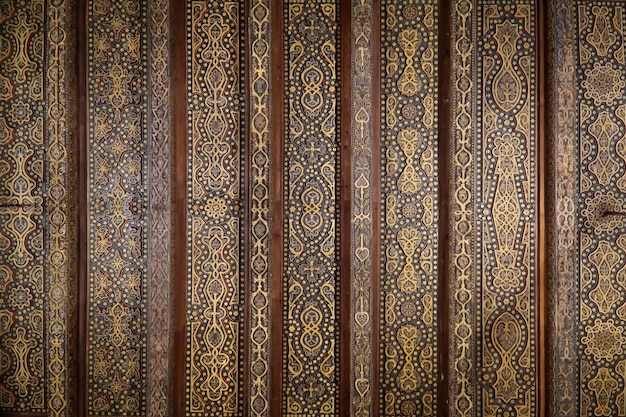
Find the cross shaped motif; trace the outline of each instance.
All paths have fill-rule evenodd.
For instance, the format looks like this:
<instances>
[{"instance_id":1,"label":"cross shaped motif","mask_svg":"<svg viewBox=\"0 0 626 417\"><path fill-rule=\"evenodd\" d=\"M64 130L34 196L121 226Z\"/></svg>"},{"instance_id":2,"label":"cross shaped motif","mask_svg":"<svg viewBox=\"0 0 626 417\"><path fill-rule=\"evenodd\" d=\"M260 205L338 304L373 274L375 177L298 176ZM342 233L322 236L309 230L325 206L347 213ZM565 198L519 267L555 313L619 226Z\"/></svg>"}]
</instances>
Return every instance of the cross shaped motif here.
<instances>
[{"instance_id":1,"label":"cross shaped motif","mask_svg":"<svg viewBox=\"0 0 626 417\"><path fill-rule=\"evenodd\" d=\"M314 158L316 152L321 150L321 148L317 148L315 147L315 143L312 141L310 141L310 146L311 147L303 149L306 150L304 151L310 153L310 158Z\"/></svg>"},{"instance_id":2,"label":"cross shaped motif","mask_svg":"<svg viewBox=\"0 0 626 417\"><path fill-rule=\"evenodd\" d=\"M316 30L320 29L320 27L315 25L315 20L316 19L312 18L310 20L310 26L306 26L305 28L306 30L310 30L312 35Z\"/></svg>"},{"instance_id":3,"label":"cross shaped motif","mask_svg":"<svg viewBox=\"0 0 626 417\"><path fill-rule=\"evenodd\" d=\"M316 272L317 273L318 272L320 268L315 266L314 263L314 259L309 259L309 265L302 270L307 273L308 273L310 279L314 278Z\"/></svg>"},{"instance_id":4,"label":"cross shaped motif","mask_svg":"<svg viewBox=\"0 0 626 417\"><path fill-rule=\"evenodd\" d=\"M313 382L311 381L310 380L309 387L304 389L305 392L309 394L309 398L313 398L314 394L315 394L320 391L320 388L317 388L313 386Z\"/></svg>"}]
</instances>

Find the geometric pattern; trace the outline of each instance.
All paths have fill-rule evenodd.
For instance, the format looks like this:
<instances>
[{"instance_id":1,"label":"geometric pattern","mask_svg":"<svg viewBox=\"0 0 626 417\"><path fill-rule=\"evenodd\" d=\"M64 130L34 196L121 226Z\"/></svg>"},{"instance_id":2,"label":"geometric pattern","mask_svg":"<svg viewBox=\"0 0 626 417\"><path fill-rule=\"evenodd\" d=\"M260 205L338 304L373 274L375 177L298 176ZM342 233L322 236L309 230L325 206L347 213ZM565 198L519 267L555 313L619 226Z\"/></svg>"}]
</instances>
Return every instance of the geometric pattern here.
<instances>
[{"instance_id":1,"label":"geometric pattern","mask_svg":"<svg viewBox=\"0 0 626 417\"><path fill-rule=\"evenodd\" d=\"M577 267L579 299L578 310L578 352L579 416L626 415L626 358L624 330L626 326L626 226L624 215L626 208L626 90L625 31L626 7L621 3L593 1L578 1L577 6L576 102L578 127L578 140L575 154L579 156L577 178L577 200L578 262Z\"/></svg>"},{"instance_id":2,"label":"geometric pattern","mask_svg":"<svg viewBox=\"0 0 626 417\"><path fill-rule=\"evenodd\" d=\"M45 180L47 138L44 132L45 105L44 70L45 17L44 0L38 0L27 4L17 1L0 2L0 240L0 407L3 411L26 412L42 412L46 411L45 394L46 379L45 307L47 278L44 274L46 262L44 249L47 191Z\"/></svg>"},{"instance_id":3,"label":"geometric pattern","mask_svg":"<svg viewBox=\"0 0 626 417\"><path fill-rule=\"evenodd\" d=\"M270 143L270 93L270 0L254 0L250 5L250 42L251 47L249 70L251 75L250 90L250 151L251 155L249 200L250 214L250 298L246 301L250 306L250 368L251 372L250 391L250 414L255 417L267 416L269 412L269 374L270 370L269 353L270 322L269 299L269 188L270 165L269 149Z\"/></svg>"},{"instance_id":4,"label":"geometric pattern","mask_svg":"<svg viewBox=\"0 0 626 417\"><path fill-rule=\"evenodd\" d=\"M343 73L340 32L346 2L285 0L282 15L270 16L270 0L218 2L186 1L187 28L169 28L169 0L87 1L87 107L75 109L73 21L77 2L70 0L4 0L0 2L0 411L69 416L76 407L75 391L84 396L88 415L168 416L171 404L170 329L172 263L172 194L170 31L187 31L187 259L181 261L187 269L184 407L187 414L268 416L276 387L269 386L273 369L282 367L281 409L286 416L336 415L348 395L352 416L438 414L440 373L449 375L450 416L538 416L538 331L539 237L547 243L549 378L549 415L626 415L626 209L626 75L624 5L613 0L548 1L548 79L547 236L539 236L538 60L539 3L527 0L451 0L451 81L450 155L438 155L438 120L439 5L431 0L351 0L351 74ZM87 280L86 387L76 387L74 378L75 276L75 119L76 111L87 113ZM270 166L283 160L283 311L271 311L270 264ZM283 65L285 120L270 121L271 64ZM341 111L350 112L351 195L341 196L342 184ZM450 300L439 300L438 254L442 243L450 253ZM281 18L285 32L276 34L285 56L284 63L270 63L272 22ZM438 211L442 197L450 200L450 240L440 241ZM438 335L438 304L449 302L449 352ZM450 191L440 196L437 161L449 157ZM270 155L272 129L281 124L285 133L283 155ZM338 322L344 308L350 308L350 347L340 346L347 323ZM351 108L340 109L341 90L350 78ZM274 332L282 333L282 358L269 349ZM339 243L352 244L349 277ZM339 293L343 279L350 279L350 299ZM342 201L350 201L351 219L341 218ZM350 378L350 393L339 392L342 378ZM345 349L351 353L349 369L339 362ZM439 358L447 353L450 369L439 369ZM281 315L282 328L270 328L273 315ZM352 237L339 236L349 220Z\"/></svg>"},{"instance_id":5,"label":"geometric pattern","mask_svg":"<svg viewBox=\"0 0 626 417\"><path fill-rule=\"evenodd\" d=\"M454 416L489 416L493 415L528 416L536 415L537 336L536 299L537 293L537 214L537 90L536 4L528 1L459 1L454 3L453 64L453 130L451 252L452 266L451 325L454 332L451 342L451 406Z\"/></svg>"},{"instance_id":6,"label":"geometric pattern","mask_svg":"<svg viewBox=\"0 0 626 417\"><path fill-rule=\"evenodd\" d=\"M546 200L548 233L546 238L548 256L547 261L551 308L548 319L549 348L548 355L550 378L547 383L550 388L549 415L570 416L578 415L578 312L577 255L578 237L576 231L576 208L578 128L576 100L577 30L575 2L550 1L549 15L549 50L554 51L554 56L547 63L553 67L547 72L553 76L547 81L550 86L548 101L551 105L548 114L552 114L552 118L547 120L549 127L546 158L548 163Z\"/></svg>"},{"instance_id":7,"label":"geometric pattern","mask_svg":"<svg viewBox=\"0 0 626 417\"><path fill-rule=\"evenodd\" d=\"M351 395L352 415L359 417L366 417L372 414L373 369L374 365L373 340L373 322L377 319L373 315L373 296L372 289L374 266L373 224L373 200L374 186L373 147L374 143L373 134L373 46L372 30L373 24L373 13L371 0L352 0L352 130L351 134L352 204L351 309L351 368L350 377L353 382Z\"/></svg>"},{"instance_id":8,"label":"geometric pattern","mask_svg":"<svg viewBox=\"0 0 626 417\"><path fill-rule=\"evenodd\" d=\"M210 416L243 415L243 381L241 369L243 357L243 260L241 195L243 182L243 105L241 98L245 84L242 79L243 21L242 5L238 2L210 3L203 1L189 1L187 5L186 37L187 41L187 238L186 363L186 412L193 415Z\"/></svg>"},{"instance_id":9,"label":"geometric pattern","mask_svg":"<svg viewBox=\"0 0 626 417\"><path fill-rule=\"evenodd\" d=\"M283 374L282 413L291 416L338 416L339 384L339 309L340 267L339 232L341 224L340 211L340 127L338 123L341 72L340 74L339 7L336 1L301 2L288 0L284 8L285 126L283 196L284 200L283 321Z\"/></svg>"},{"instance_id":10,"label":"geometric pattern","mask_svg":"<svg viewBox=\"0 0 626 417\"><path fill-rule=\"evenodd\" d=\"M380 188L381 213L380 236L380 304L379 393L380 414L385 415L437 415L437 394L439 343L437 335L438 329L438 213L439 209L438 170L438 39L439 11L435 1L382 1L381 6L381 75Z\"/></svg>"},{"instance_id":11,"label":"geometric pattern","mask_svg":"<svg viewBox=\"0 0 626 417\"><path fill-rule=\"evenodd\" d=\"M147 224L146 213L148 194L147 167L147 33L146 4L131 0L117 1L95 0L89 4L87 30L88 142L87 146L88 226L87 381L87 412L91 415L144 415L146 407L147 337Z\"/></svg>"},{"instance_id":12,"label":"geometric pattern","mask_svg":"<svg viewBox=\"0 0 626 417\"><path fill-rule=\"evenodd\" d=\"M71 399L71 374L70 370L71 340L69 335L71 306L74 298L70 290L72 257L71 252L73 235L70 227L73 193L68 186L73 168L70 161L71 87L72 44L67 35L71 30L71 2L62 0L52 1L37 0L29 2L14 0L0 3L0 413L48 413L54 416L66 415Z\"/></svg>"}]
</instances>

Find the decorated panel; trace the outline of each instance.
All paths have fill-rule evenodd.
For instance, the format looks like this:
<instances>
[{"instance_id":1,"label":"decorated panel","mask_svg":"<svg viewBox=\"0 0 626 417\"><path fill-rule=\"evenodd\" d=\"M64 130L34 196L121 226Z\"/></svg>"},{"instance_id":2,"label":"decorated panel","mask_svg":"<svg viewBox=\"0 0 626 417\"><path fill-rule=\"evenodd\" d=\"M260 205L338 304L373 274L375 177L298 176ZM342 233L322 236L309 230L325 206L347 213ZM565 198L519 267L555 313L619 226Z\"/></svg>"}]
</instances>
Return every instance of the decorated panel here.
<instances>
[{"instance_id":1,"label":"decorated panel","mask_svg":"<svg viewBox=\"0 0 626 417\"><path fill-rule=\"evenodd\" d=\"M549 331L548 352L549 379L547 383L550 397L548 415L573 416L578 414L578 380L577 373L578 353L578 309L577 258L576 207L578 159L576 150L578 141L576 68L577 44L576 2L564 2L554 0L548 3L548 34L549 48L555 52L547 61L550 66L547 95L550 106L548 110L552 117L547 120L549 128L546 159L548 164L546 197L548 233L546 237L548 277L552 307L548 319Z\"/></svg>"},{"instance_id":2,"label":"decorated panel","mask_svg":"<svg viewBox=\"0 0 626 417\"><path fill-rule=\"evenodd\" d=\"M381 250L380 317L380 383L379 402L381 415L437 415L437 392L439 343L437 339L438 243L438 139L437 134L438 114L438 38L439 10L435 1L381 1L381 143L380 147L381 167L381 227L380 234Z\"/></svg>"},{"instance_id":3,"label":"decorated panel","mask_svg":"<svg viewBox=\"0 0 626 417\"><path fill-rule=\"evenodd\" d=\"M67 151L68 141L68 94L66 70L68 65L68 1L0 1L0 414L9 412L46 413L55 416L66 415L70 378L68 374L68 307L71 303L68 291L70 256L68 249L71 237L68 221L70 193L67 188L70 165Z\"/></svg>"},{"instance_id":4,"label":"decorated panel","mask_svg":"<svg viewBox=\"0 0 626 417\"><path fill-rule=\"evenodd\" d=\"M338 416L339 384L338 380L339 322L339 229L339 164L340 152L338 118L339 113L340 75L339 4L334 1L286 1L284 11L285 91L284 188L285 220L284 224L283 339L283 381L282 412L289 416Z\"/></svg>"},{"instance_id":5,"label":"decorated panel","mask_svg":"<svg viewBox=\"0 0 626 417\"><path fill-rule=\"evenodd\" d=\"M0 129L0 291L1 295L0 310L0 409L8 411L46 412L45 394L46 352L44 320L45 313L46 283L44 277L45 254L44 249L44 202L47 192L45 181L46 141L44 137L45 99L44 82L45 76L44 65L45 19L44 0L30 2L6 1L0 3Z\"/></svg>"},{"instance_id":6,"label":"decorated panel","mask_svg":"<svg viewBox=\"0 0 626 417\"><path fill-rule=\"evenodd\" d=\"M269 416L269 374L271 365L269 355L270 322L269 311L269 182L270 157L269 155L270 127L269 113L270 109L270 0L255 0L251 2L249 26L251 51L250 58L250 147L251 151L249 200L250 214L250 276L251 284L249 305L251 309L250 336L250 414L254 417Z\"/></svg>"},{"instance_id":7,"label":"decorated panel","mask_svg":"<svg viewBox=\"0 0 626 417\"><path fill-rule=\"evenodd\" d=\"M624 22L626 9L623 4L614 2L594 2L578 1L577 6L577 28L578 50L576 66L578 121L578 153L579 157L578 176L578 281L580 296L578 308L579 330L578 338L579 364L579 416L601 415L626 415L626 358L624 329L626 324L626 227L624 216L626 196L626 97L624 93L626 85Z\"/></svg>"},{"instance_id":8,"label":"decorated panel","mask_svg":"<svg viewBox=\"0 0 626 417\"><path fill-rule=\"evenodd\" d=\"M373 327L377 319L373 313L373 300L372 283L374 279L375 263L373 203L375 170L373 166L374 160L373 118L373 70L375 66L373 60L373 7L371 0L352 0L352 128L351 136L352 196L351 286L351 370L350 377L352 382L351 401L352 416L365 417L372 415L374 388L373 373L375 360L373 346Z\"/></svg>"},{"instance_id":9,"label":"decorated panel","mask_svg":"<svg viewBox=\"0 0 626 417\"><path fill-rule=\"evenodd\" d=\"M147 340L147 226L146 209L148 201L147 162L147 12L145 3L133 0L117 1L96 0L89 3L87 56L88 98L88 271L87 344L87 414L92 415L143 415L146 410Z\"/></svg>"},{"instance_id":10,"label":"decorated panel","mask_svg":"<svg viewBox=\"0 0 626 417\"><path fill-rule=\"evenodd\" d=\"M208 3L204 1L189 1L187 5L187 202L188 206L187 239L187 309L186 412L193 415L214 416L242 415L243 373L243 302L241 225L242 163L243 136L242 121L243 92L241 51L243 47L242 12L240 2Z\"/></svg>"},{"instance_id":11,"label":"decorated panel","mask_svg":"<svg viewBox=\"0 0 626 417\"><path fill-rule=\"evenodd\" d=\"M454 54L454 113L452 234L453 290L451 313L454 332L451 363L454 368L452 390L454 414L465 416L531 416L537 413L537 323L535 302L537 293L537 83L536 4L524 1L457 1L454 8L455 32L453 36Z\"/></svg>"}]
</instances>

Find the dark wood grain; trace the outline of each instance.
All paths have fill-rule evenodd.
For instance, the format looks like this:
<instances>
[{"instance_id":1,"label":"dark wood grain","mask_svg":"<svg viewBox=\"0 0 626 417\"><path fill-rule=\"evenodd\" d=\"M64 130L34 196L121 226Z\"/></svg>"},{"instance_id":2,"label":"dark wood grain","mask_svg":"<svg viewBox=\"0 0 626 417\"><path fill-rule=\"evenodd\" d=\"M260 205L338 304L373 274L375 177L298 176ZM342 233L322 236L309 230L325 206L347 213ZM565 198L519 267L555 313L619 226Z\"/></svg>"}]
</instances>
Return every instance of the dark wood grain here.
<instances>
[{"instance_id":1,"label":"dark wood grain","mask_svg":"<svg viewBox=\"0 0 626 417\"><path fill-rule=\"evenodd\" d=\"M450 396L449 353L450 340L449 291L451 271L450 256L452 249L450 238L450 223L454 220L450 217L449 202L452 198L450 183L452 165L450 163L452 156L450 151L452 142L451 125L451 86L453 81L451 77L451 61L450 57L451 45L451 0L441 0L439 6L439 70L438 132L438 154L439 158L438 181L439 190L438 225L439 229L438 238L438 267L439 273L437 305L438 327L438 365L437 408L438 415L444 417L449 415L448 405Z\"/></svg>"},{"instance_id":2,"label":"dark wood grain","mask_svg":"<svg viewBox=\"0 0 626 417\"><path fill-rule=\"evenodd\" d=\"M340 331L339 338L340 347L339 352L340 367L339 372L340 381L339 386L340 399L339 410L341 416L349 416L351 409L351 309L351 278L352 226L351 207L352 195L351 144L352 118L351 107L352 87L351 81L352 70L351 37L352 33L351 20L351 0L341 0L340 7L340 52L340 93L340 156L340 220L341 224L339 229L340 237L340 253L339 312L340 322L338 327Z\"/></svg>"},{"instance_id":3,"label":"dark wood grain","mask_svg":"<svg viewBox=\"0 0 626 417\"><path fill-rule=\"evenodd\" d=\"M76 388L76 413L78 417L87 417L87 412L87 335L88 268L87 247L88 242L87 227L88 213L87 204L88 196L87 191L88 174L87 165L88 161L87 90L87 56L88 0L77 0L77 36L76 59L77 101L76 123L77 131L77 182L76 205L77 243L77 311L76 366L77 383Z\"/></svg>"},{"instance_id":4,"label":"dark wood grain","mask_svg":"<svg viewBox=\"0 0 626 417\"><path fill-rule=\"evenodd\" d=\"M171 357L172 381L172 400L173 416L185 416L185 371L187 347L186 342L186 296L187 274L186 255L187 194L186 183L187 161L186 157L187 149L186 120L187 105L186 62L187 55L186 38L186 1L170 1L170 8L172 41L171 46L171 65L172 129L174 148L173 182L174 186L173 235L173 252L174 256L172 278L173 314L172 318L173 350Z\"/></svg>"},{"instance_id":5,"label":"dark wood grain","mask_svg":"<svg viewBox=\"0 0 626 417\"><path fill-rule=\"evenodd\" d=\"M284 88L283 39L283 0L272 0L271 5L271 23L270 36L271 50L270 54L271 76L271 115L270 128L271 132L270 163L270 259L270 352L270 416L281 417L282 371L283 340L282 333L282 301L283 293L282 289L283 271L283 147L284 109L283 92Z\"/></svg>"}]
</instances>

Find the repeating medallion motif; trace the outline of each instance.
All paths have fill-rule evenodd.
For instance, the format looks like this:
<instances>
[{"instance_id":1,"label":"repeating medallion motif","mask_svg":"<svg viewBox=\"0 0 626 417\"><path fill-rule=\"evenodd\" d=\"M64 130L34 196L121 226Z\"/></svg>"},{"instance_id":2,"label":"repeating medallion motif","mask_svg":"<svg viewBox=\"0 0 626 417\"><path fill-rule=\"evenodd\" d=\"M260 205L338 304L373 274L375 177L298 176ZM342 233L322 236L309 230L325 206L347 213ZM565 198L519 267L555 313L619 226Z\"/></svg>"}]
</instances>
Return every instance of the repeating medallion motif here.
<instances>
[{"instance_id":1,"label":"repeating medallion motif","mask_svg":"<svg viewBox=\"0 0 626 417\"><path fill-rule=\"evenodd\" d=\"M578 334L578 384L580 403L578 414L582 416L604 416L623 415L626 411L624 370L625 356L623 330L626 320L626 227L623 217L626 195L626 100L624 93L626 75L625 68L624 7L621 3L588 1L577 1L577 50L576 71L577 91L576 102L579 139L576 152L579 157L577 189L579 213L577 223L579 233L578 252L579 329Z\"/></svg>"},{"instance_id":2,"label":"repeating medallion motif","mask_svg":"<svg viewBox=\"0 0 626 417\"><path fill-rule=\"evenodd\" d=\"M67 395L70 382L68 371L69 346L68 339L70 294L69 287L71 232L68 223L71 195L67 188L70 165L67 151L69 143L68 126L68 43L66 36L69 18L67 1L18 1L0 2L0 294L0 412L50 413L55 416L66 415L69 399Z\"/></svg>"},{"instance_id":3,"label":"repeating medallion motif","mask_svg":"<svg viewBox=\"0 0 626 417\"><path fill-rule=\"evenodd\" d=\"M437 116L438 90L438 7L436 2L382 1L381 6L381 117L381 232L380 355L380 411L382 415L437 415L438 345L437 335L438 243L438 159Z\"/></svg>"},{"instance_id":4,"label":"repeating medallion motif","mask_svg":"<svg viewBox=\"0 0 626 417\"><path fill-rule=\"evenodd\" d=\"M251 385L250 399L251 415L260 417L269 415L269 374L270 370L269 355L270 320L269 311L269 181L270 157L269 153L270 139L269 97L270 89L270 0L255 0L251 3L250 16L250 33L251 55L250 69L252 76L250 87L250 106L251 188L248 195L250 200L251 242L251 280L250 305L252 310L250 327L251 359Z\"/></svg>"},{"instance_id":5,"label":"repeating medallion motif","mask_svg":"<svg viewBox=\"0 0 626 417\"><path fill-rule=\"evenodd\" d=\"M146 4L133 0L115 2L96 0L89 4L88 19L88 52L87 71L89 96L88 101L88 269L87 346L87 410L90 415L143 415L146 410L147 341L147 217L146 209L148 201L147 165L147 33Z\"/></svg>"},{"instance_id":6,"label":"repeating medallion motif","mask_svg":"<svg viewBox=\"0 0 626 417\"><path fill-rule=\"evenodd\" d=\"M46 92L44 88L45 70L45 9L43 0L29 2L19 1L5 1L0 4L0 296L0 410L19 412L46 412L46 365L48 361L45 350L47 334L46 322L46 256L44 245L46 235L45 222L49 215L44 203L47 199L46 168L48 139L44 133L45 105Z\"/></svg>"},{"instance_id":7,"label":"repeating medallion motif","mask_svg":"<svg viewBox=\"0 0 626 417\"><path fill-rule=\"evenodd\" d=\"M240 4L236 2L212 3L191 0L187 5L187 152L188 172L187 203L188 207L187 240L188 248L186 390L186 411L198 415L240 415L242 411L242 383L241 362L243 355L242 285L241 204L242 103L241 62L240 52L243 40Z\"/></svg>"},{"instance_id":8,"label":"repeating medallion motif","mask_svg":"<svg viewBox=\"0 0 626 417\"><path fill-rule=\"evenodd\" d=\"M534 3L522 1L459 1L454 2L453 64L452 73L456 81L453 85L452 208L451 249L453 291L451 305L453 330L451 365L454 369L451 389L453 414L460 416L530 416L536 413L536 325L535 301L537 293L537 185L536 12Z\"/></svg>"},{"instance_id":9,"label":"repeating medallion motif","mask_svg":"<svg viewBox=\"0 0 626 417\"><path fill-rule=\"evenodd\" d=\"M339 395L338 380L339 325L338 316L340 264L338 243L339 237L339 167L340 155L338 117L341 73L339 66L339 7L337 2L322 1L310 2L286 1L284 10L285 86L286 95L285 108L284 202L285 206L284 241L283 364L283 413L290 416L320 415L325 416L337 416Z\"/></svg>"}]
</instances>

